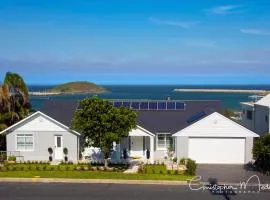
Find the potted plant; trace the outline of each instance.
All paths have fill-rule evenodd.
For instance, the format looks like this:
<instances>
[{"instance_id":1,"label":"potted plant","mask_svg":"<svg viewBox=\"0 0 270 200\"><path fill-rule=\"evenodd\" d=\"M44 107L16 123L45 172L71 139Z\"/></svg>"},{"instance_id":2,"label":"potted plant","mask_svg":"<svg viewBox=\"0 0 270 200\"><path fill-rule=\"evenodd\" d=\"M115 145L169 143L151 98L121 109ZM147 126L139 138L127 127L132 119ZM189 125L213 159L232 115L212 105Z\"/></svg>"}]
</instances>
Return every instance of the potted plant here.
<instances>
[{"instance_id":1,"label":"potted plant","mask_svg":"<svg viewBox=\"0 0 270 200\"><path fill-rule=\"evenodd\" d=\"M66 163L68 160L67 153L68 155L68 150L65 146L63 149L63 152L65 156L64 159Z\"/></svg>"},{"instance_id":2,"label":"potted plant","mask_svg":"<svg viewBox=\"0 0 270 200\"><path fill-rule=\"evenodd\" d=\"M49 155L50 153L49 160L51 162L52 162L52 158L53 150L50 146L48 149Z\"/></svg>"}]
</instances>

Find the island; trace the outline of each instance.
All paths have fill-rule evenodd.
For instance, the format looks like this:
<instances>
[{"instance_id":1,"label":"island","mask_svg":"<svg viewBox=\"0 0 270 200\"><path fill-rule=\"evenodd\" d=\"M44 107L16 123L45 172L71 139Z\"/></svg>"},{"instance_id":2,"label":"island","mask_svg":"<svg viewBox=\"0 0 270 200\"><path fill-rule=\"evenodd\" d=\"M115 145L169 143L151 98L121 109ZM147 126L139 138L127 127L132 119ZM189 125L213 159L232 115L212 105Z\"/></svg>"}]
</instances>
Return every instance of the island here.
<instances>
[{"instance_id":1,"label":"island","mask_svg":"<svg viewBox=\"0 0 270 200\"><path fill-rule=\"evenodd\" d=\"M85 81L79 81L75 82L70 82L58 85L52 88L45 91L33 92L29 92L29 95L39 96L46 95L50 95L69 94L81 94L86 93L84 94L91 93L98 94L107 92L109 91L105 88L94 83Z\"/></svg>"}]
</instances>

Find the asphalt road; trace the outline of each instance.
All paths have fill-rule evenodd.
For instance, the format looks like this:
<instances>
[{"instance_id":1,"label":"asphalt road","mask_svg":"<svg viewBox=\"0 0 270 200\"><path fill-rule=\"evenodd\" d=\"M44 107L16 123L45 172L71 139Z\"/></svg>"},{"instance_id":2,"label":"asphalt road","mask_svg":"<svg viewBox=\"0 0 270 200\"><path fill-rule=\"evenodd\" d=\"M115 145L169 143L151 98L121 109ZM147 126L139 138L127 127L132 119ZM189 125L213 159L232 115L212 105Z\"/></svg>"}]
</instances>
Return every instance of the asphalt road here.
<instances>
[{"instance_id":1,"label":"asphalt road","mask_svg":"<svg viewBox=\"0 0 270 200\"><path fill-rule=\"evenodd\" d=\"M270 199L270 192L263 192L239 194L217 194L207 190L203 191L191 191L189 186L146 185L136 185L104 184L79 184L57 183L0 183L0 200L72 200L93 200L91 199L100 200L136 200L140 199L151 200L171 200L175 199L180 200L186 199L191 200L224 200L245 199L249 200L253 199L268 200Z\"/></svg>"}]
</instances>

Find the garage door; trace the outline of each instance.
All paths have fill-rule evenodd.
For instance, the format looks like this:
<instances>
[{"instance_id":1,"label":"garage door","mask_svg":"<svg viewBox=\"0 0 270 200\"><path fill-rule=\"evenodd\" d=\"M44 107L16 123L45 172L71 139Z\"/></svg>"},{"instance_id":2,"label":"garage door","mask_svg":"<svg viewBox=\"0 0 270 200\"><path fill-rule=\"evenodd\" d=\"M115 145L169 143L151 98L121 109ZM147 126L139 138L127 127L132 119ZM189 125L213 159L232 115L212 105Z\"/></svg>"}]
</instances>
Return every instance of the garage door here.
<instances>
[{"instance_id":1,"label":"garage door","mask_svg":"<svg viewBox=\"0 0 270 200\"><path fill-rule=\"evenodd\" d=\"M193 159L194 160L198 163L213 164L244 164L245 158L245 139L243 138L189 138L189 158Z\"/></svg>"}]
</instances>

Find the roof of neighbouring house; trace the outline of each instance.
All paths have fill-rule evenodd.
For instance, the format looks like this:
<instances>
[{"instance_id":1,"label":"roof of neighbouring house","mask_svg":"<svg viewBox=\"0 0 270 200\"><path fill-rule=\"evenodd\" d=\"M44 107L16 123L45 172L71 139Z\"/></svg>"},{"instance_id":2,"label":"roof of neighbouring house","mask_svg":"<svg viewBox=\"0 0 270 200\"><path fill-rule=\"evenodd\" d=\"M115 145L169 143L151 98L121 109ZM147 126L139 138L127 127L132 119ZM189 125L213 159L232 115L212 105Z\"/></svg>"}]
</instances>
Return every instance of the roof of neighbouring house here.
<instances>
[{"instance_id":1,"label":"roof of neighbouring house","mask_svg":"<svg viewBox=\"0 0 270 200\"><path fill-rule=\"evenodd\" d=\"M153 133L175 133L180 130L205 117L214 112L224 112L220 101L215 101L211 100L207 101L196 101L190 100L188 101L183 101L185 104L185 110L138 110L138 116L136 121L138 125L149 131ZM44 113L69 127L73 117L78 105L78 101L64 100L47 100L41 110Z\"/></svg>"},{"instance_id":2,"label":"roof of neighbouring house","mask_svg":"<svg viewBox=\"0 0 270 200\"><path fill-rule=\"evenodd\" d=\"M270 107L270 94L267 95L255 103L256 105L267 106L265 107Z\"/></svg>"}]
</instances>

